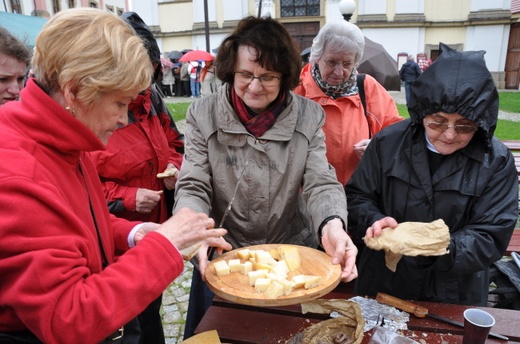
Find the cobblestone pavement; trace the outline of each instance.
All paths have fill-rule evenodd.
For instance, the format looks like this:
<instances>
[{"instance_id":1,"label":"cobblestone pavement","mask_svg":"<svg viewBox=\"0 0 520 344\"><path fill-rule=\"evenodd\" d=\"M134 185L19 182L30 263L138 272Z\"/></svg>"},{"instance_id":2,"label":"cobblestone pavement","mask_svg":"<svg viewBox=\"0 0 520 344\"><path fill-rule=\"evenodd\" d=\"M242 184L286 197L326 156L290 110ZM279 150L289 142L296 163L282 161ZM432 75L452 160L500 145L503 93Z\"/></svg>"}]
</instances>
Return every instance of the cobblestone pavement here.
<instances>
[{"instance_id":1,"label":"cobblestone pavement","mask_svg":"<svg viewBox=\"0 0 520 344\"><path fill-rule=\"evenodd\" d=\"M182 342L184 331L184 327L188 305L191 280L193 270L193 266L190 262L186 262L183 273L163 292L162 310L161 311L163 322L163 328L166 340L166 344L177 344Z\"/></svg>"},{"instance_id":2,"label":"cobblestone pavement","mask_svg":"<svg viewBox=\"0 0 520 344\"><path fill-rule=\"evenodd\" d=\"M176 344L181 343L184 331L184 327L189 298L189 291L191 283L191 278L193 271L193 265L188 262L185 266L184 272L163 292L163 304L162 309L164 330L167 344ZM405 104L405 95L404 91L389 91L397 104ZM520 114L512 113L507 113L500 110L499 118L520 122ZM197 99L182 97L175 97L171 98L165 98L165 102L190 102ZM180 131L184 133L184 121L180 121L176 123Z\"/></svg>"}]
</instances>

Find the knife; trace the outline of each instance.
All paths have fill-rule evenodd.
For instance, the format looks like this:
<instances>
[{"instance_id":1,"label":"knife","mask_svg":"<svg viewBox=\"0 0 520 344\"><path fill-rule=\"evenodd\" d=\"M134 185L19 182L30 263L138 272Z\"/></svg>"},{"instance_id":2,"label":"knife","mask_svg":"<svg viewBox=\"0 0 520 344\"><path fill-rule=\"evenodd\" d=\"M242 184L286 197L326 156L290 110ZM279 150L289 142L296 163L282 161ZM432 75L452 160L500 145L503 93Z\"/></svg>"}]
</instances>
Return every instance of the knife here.
<instances>
[{"instance_id":1,"label":"knife","mask_svg":"<svg viewBox=\"0 0 520 344\"><path fill-rule=\"evenodd\" d=\"M377 301L383 304L389 305L409 313L413 314L419 318L429 317L449 324L463 328L464 324L460 322L440 316L435 314L429 313L428 309L415 304L384 293L378 293L376 297ZM508 341L509 338L498 333L490 332L489 336Z\"/></svg>"},{"instance_id":2,"label":"knife","mask_svg":"<svg viewBox=\"0 0 520 344\"><path fill-rule=\"evenodd\" d=\"M511 255L514 261L520 270L520 256L519 254L515 252L511 252Z\"/></svg>"},{"instance_id":3,"label":"knife","mask_svg":"<svg viewBox=\"0 0 520 344\"><path fill-rule=\"evenodd\" d=\"M240 183L248 164L249 160L247 160L242 170L234 189L234 191L222 217L218 227L216 228L222 228L223 224L231 209L239 187ZM207 254L208 256L208 260L210 260L211 261L214 254L216 250L216 246L211 246L208 250Z\"/></svg>"}]
</instances>

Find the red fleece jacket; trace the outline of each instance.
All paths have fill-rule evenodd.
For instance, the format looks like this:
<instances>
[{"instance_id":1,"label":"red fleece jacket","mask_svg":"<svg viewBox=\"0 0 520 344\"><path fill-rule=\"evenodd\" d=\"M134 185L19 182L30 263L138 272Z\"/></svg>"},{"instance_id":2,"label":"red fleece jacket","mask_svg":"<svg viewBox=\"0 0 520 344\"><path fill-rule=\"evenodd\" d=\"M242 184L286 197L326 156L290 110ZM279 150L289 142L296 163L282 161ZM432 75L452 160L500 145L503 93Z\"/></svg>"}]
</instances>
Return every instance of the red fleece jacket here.
<instances>
[{"instance_id":1,"label":"red fleece jacket","mask_svg":"<svg viewBox=\"0 0 520 344\"><path fill-rule=\"evenodd\" d=\"M97 343L138 314L160 294L183 269L183 261L178 251L167 239L156 233L150 233L134 248L127 250L127 238L129 231L138 223L116 218L108 213L97 171L84 152L103 149L103 145L91 131L67 112L30 80L27 87L21 92L21 101L0 106L0 155L3 159L0 168L0 331L30 330L45 343ZM107 257L111 264L103 271L99 244L89 203L90 199ZM116 250L124 253L114 262Z\"/></svg>"}]
</instances>

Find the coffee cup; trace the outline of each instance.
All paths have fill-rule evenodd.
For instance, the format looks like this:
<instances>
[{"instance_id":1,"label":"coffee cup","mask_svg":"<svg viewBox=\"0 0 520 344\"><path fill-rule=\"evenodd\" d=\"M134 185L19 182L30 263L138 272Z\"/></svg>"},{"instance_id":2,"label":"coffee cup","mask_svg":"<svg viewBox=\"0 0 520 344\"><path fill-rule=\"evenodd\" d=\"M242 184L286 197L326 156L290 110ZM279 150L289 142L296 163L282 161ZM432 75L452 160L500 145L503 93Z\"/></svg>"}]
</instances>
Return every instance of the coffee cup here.
<instances>
[{"instance_id":1,"label":"coffee cup","mask_svg":"<svg viewBox=\"0 0 520 344\"><path fill-rule=\"evenodd\" d=\"M484 344L492 327L495 323L494 317L490 314L480 309L475 308L471 308L464 311L464 323L463 340L463 344Z\"/></svg>"}]
</instances>

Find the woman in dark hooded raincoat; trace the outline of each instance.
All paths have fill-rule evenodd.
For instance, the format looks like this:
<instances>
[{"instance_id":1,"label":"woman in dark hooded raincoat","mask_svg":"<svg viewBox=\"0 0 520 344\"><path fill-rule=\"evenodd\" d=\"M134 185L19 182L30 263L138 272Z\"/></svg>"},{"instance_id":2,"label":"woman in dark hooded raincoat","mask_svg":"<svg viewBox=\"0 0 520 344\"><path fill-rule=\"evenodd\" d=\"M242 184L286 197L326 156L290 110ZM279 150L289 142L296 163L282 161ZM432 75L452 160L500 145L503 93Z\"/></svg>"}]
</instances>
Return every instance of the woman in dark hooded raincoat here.
<instances>
[{"instance_id":1,"label":"woman in dark hooded raincoat","mask_svg":"<svg viewBox=\"0 0 520 344\"><path fill-rule=\"evenodd\" d=\"M377 236L385 226L394 228L401 222L430 222L440 218L448 225L450 234L449 254L436 257L417 257L403 256L393 274L385 265L385 252L364 248L358 261L359 276L356 282L356 292L365 296L382 292L406 299L484 306L487 300L489 285L488 270L492 263L503 257L518 218L518 179L513 157L505 145L493 137L498 115L498 94L491 75L486 67L482 51L457 52L440 43L441 53L437 61L428 68L413 85L409 105L410 119L390 126L374 137L352 178L346 187L348 202L350 234L360 243L363 236Z\"/></svg>"}]
</instances>

